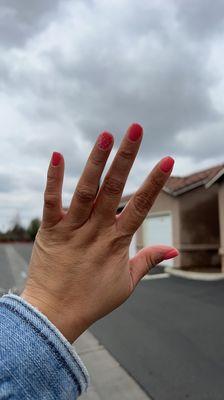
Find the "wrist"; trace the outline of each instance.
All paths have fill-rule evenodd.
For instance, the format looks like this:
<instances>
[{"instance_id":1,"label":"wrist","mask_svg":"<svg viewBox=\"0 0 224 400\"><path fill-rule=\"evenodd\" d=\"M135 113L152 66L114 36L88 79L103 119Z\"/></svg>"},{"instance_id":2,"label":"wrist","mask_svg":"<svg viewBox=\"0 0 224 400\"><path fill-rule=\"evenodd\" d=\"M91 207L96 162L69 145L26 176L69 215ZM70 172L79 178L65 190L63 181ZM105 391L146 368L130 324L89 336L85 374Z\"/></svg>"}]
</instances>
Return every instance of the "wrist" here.
<instances>
[{"instance_id":1,"label":"wrist","mask_svg":"<svg viewBox=\"0 0 224 400\"><path fill-rule=\"evenodd\" d=\"M56 301L53 297L48 294L46 295L42 293L37 294L34 290L29 290L25 288L21 295L21 297L43 314L50 320L69 342L72 343L86 330L88 326L84 323L80 321L80 319L75 317L70 311L68 307L65 308L60 302Z\"/></svg>"}]
</instances>

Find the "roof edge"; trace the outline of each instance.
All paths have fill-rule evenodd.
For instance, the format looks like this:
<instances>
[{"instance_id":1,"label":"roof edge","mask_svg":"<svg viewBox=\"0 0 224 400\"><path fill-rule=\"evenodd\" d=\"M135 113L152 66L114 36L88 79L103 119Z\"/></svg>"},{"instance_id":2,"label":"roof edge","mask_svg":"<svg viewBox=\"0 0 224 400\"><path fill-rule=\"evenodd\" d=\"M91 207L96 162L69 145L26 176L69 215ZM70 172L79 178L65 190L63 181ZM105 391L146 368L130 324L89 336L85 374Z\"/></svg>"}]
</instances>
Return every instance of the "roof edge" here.
<instances>
[{"instance_id":1,"label":"roof edge","mask_svg":"<svg viewBox=\"0 0 224 400\"><path fill-rule=\"evenodd\" d=\"M211 187L223 174L224 176L224 166L214 177L207 182L205 186L206 188L207 189Z\"/></svg>"},{"instance_id":2,"label":"roof edge","mask_svg":"<svg viewBox=\"0 0 224 400\"><path fill-rule=\"evenodd\" d=\"M171 197L176 197L204 185L205 188L207 189L211 187L218 179L224 175L224 166L213 178L208 181L207 182L207 178L205 179L203 179L190 185L183 187L177 190L173 190L169 188L166 186L163 187L162 190L163 191L169 195L173 196ZM119 204L119 207L121 207L125 206L130 199L134 193L128 195L126 195L131 197L127 200L123 201ZM178 178L180 177L176 177L174 178Z\"/></svg>"},{"instance_id":3,"label":"roof edge","mask_svg":"<svg viewBox=\"0 0 224 400\"><path fill-rule=\"evenodd\" d=\"M175 191L175 189L172 193L173 196L178 196L194 189L201 186L205 185L206 180L201 180L201 181L194 183L190 185L184 187Z\"/></svg>"},{"instance_id":4,"label":"roof edge","mask_svg":"<svg viewBox=\"0 0 224 400\"><path fill-rule=\"evenodd\" d=\"M189 191L201 186L205 184L205 180L198 182L178 190L174 191L164 186L161 190L168 194L172 196L172 197L176 197ZM119 207L125 206L130 199L123 201L120 202ZM133 194L131 196L135 194L133 192Z\"/></svg>"}]
</instances>

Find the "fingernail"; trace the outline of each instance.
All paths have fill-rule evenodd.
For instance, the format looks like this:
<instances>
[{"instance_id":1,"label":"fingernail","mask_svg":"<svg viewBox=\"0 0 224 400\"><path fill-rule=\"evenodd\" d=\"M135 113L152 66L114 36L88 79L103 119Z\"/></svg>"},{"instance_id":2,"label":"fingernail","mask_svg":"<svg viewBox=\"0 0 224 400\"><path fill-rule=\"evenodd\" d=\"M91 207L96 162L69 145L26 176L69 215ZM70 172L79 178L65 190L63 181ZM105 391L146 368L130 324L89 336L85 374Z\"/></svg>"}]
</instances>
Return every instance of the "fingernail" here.
<instances>
[{"instance_id":1,"label":"fingernail","mask_svg":"<svg viewBox=\"0 0 224 400\"><path fill-rule=\"evenodd\" d=\"M128 130L128 137L130 140L135 142L142 136L143 130L142 126L136 123L135 123L131 125Z\"/></svg>"},{"instance_id":2,"label":"fingernail","mask_svg":"<svg viewBox=\"0 0 224 400\"><path fill-rule=\"evenodd\" d=\"M56 152L53 152L52 157L52 165L54 166L58 166L60 162L62 157L60 153Z\"/></svg>"},{"instance_id":3,"label":"fingernail","mask_svg":"<svg viewBox=\"0 0 224 400\"><path fill-rule=\"evenodd\" d=\"M113 135L108 132L103 132L99 135L98 142L98 147L103 150L108 150L113 142Z\"/></svg>"},{"instance_id":4,"label":"fingernail","mask_svg":"<svg viewBox=\"0 0 224 400\"><path fill-rule=\"evenodd\" d=\"M164 261L165 260L172 258L173 258L179 255L179 254L178 250L174 249L170 249L172 250L169 250L165 253L163 257L164 257Z\"/></svg>"},{"instance_id":5,"label":"fingernail","mask_svg":"<svg viewBox=\"0 0 224 400\"><path fill-rule=\"evenodd\" d=\"M170 171L173 167L175 161L174 160L172 157L165 157L161 162L160 167L162 171L166 173Z\"/></svg>"}]
</instances>

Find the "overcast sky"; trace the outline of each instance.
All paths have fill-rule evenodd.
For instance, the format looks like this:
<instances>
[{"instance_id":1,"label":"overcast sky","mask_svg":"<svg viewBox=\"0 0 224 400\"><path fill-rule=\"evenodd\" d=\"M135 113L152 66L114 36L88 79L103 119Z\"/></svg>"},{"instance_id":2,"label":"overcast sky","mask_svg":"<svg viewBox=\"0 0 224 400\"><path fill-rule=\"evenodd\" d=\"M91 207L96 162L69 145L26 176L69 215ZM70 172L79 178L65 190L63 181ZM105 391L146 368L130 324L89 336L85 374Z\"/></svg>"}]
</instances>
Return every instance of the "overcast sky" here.
<instances>
[{"instance_id":1,"label":"overcast sky","mask_svg":"<svg viewBox=\"0 0 224 400\"><path fill-rule=\"evenodd\" d=\"M48 164L53 150L63 152L66 164L63 202L67 206L95 139L102 130L110 130L114 135L116 149L128 125L133 122L140 122L144 128L144 139L124 192L129 193L137 189L155 162L165 155L175 156L176 162L174 174L182 175L220 163L224 160L224 0L140 0L31 0L0 0L0 130L1 146L0 169L0 229L6 229L18 211L25 226L33 216L41 216L43 192Z\"/></svg>"}]
</instances>

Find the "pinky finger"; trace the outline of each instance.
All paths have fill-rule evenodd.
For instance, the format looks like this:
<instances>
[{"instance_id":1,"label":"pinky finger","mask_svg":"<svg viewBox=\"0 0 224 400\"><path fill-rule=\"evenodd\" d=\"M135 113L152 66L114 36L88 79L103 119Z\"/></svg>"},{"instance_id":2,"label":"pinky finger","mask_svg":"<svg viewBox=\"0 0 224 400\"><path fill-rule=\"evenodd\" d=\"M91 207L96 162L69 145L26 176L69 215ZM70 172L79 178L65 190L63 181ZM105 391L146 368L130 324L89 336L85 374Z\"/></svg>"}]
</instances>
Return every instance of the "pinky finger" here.
<instances>
[{"instance_id":1,"label":"pinky finger","mask_svg":"<svg viewBox=\"0 0 224 400\"><path fill-rule=\"evenodd\" d=\"M130 265L130 273L133 285L133 290L138 283L150 270L152 268L162 261L173 258L179 255L178 250L172 247L163 245L156 245L158 246L147 247L142 249L129 261Z\"/></svg>"},{"instance_id":2,"label":"pinky finger","mask_svg":"<svg viewBox=\"0 0 224 400\"><path fill-rule=\"evenodd\" d=\"M60 221L63 215L62 204L62 188L64 173L64 161L63 157L60 153L54 152L52 155L51 161L48 169L46 186L44 194L44 202L43 215L42 226L48 228L53 226Z\"/></svg>"}]
</instances>

